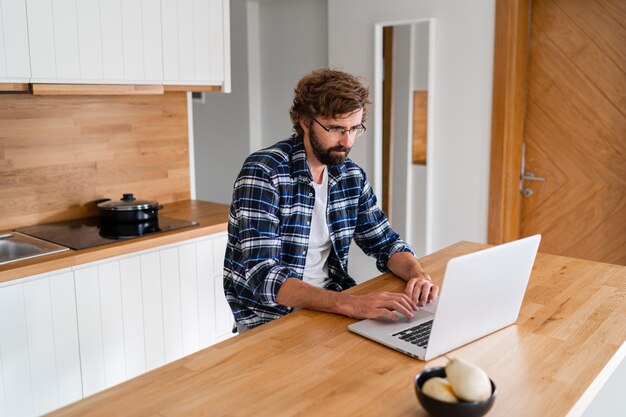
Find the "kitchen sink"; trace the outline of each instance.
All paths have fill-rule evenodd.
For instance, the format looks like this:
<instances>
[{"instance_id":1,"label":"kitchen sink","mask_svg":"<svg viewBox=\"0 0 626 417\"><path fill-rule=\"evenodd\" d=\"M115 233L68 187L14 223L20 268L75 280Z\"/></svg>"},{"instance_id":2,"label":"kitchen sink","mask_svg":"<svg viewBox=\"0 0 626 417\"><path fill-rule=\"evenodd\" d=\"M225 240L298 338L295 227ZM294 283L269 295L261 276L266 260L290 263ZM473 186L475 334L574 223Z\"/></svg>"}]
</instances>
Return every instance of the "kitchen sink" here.
<instances>
[{"instance_id":1,"label":"kitchen sink","mask_svg":"<svg viewBox=\"0 0 626 417\"><path fill-rule=\"evenodd\" d=\"M69 250L69 248L16 232L0 234L0 265L8 263L59 252Z\"/></svg>"}]
</instances>

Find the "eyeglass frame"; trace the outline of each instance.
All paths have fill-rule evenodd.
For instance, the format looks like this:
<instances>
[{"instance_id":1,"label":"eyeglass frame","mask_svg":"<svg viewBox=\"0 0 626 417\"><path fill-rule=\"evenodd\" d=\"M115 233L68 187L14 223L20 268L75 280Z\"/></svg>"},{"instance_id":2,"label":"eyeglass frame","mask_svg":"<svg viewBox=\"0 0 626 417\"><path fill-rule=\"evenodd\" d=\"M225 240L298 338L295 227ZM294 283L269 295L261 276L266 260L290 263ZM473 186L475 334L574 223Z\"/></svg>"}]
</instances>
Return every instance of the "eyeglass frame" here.
<instances>
[{"instance_id":1,"label":"eyeglass frame","mask_svg":"<svg viewBox=\"0 0 626 417\"><path fill-rule=\"evenodd\" d=\"M326 131L326 132L336 134L343 136L347 131L349 136L352 135L352 132L355 132L355 138L360 136L366 132L366 126L362 123L359 124L350 128L339 127L335 126L328 128L322 124L315 118L313 116L312 120L314 121Z\"/></svg>"}]
</instances>

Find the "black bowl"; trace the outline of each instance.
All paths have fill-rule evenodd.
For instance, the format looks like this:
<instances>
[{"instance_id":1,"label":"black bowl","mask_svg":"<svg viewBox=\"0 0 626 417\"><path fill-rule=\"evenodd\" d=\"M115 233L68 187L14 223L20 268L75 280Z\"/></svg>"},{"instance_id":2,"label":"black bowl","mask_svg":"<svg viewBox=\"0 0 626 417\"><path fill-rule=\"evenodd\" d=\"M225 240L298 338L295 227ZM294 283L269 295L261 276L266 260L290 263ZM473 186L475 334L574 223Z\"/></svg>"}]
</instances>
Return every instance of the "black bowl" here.
<instances>
[{"instance_id":1,"label":"black bowl","mask_svg":"<svg viewBox=\"0 0 626 417\"><path fill-rule=\"evenodd\" d=\"M492 393L488 399L477 402L466 402L450 403L441 401L428 396L424 394L421 389L424 383L429 379L433 377L446 377L445 368L443 367L426 369L415 376L415 389L418 400L426 411L433 417L477 417L485 415L491 408L494 402L497 393L495 384L490 378Z\"/></svg>"}]
</instances>

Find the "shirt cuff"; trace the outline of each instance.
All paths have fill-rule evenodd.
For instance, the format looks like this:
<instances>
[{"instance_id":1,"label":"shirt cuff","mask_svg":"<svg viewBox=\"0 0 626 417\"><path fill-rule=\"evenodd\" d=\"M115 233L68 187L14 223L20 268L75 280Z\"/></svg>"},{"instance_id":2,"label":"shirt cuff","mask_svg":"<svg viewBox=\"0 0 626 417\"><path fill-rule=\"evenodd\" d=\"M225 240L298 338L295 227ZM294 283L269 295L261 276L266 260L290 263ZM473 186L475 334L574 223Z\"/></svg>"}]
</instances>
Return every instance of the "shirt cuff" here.
<instances>
[{"instance_id":1,"label":"shirt cuff","mask_svg":"<svg viewBox=\"0 0 626 417\"><path fill-rule=\"evenodd\" d=\"M402 252L410 252L415 258L415 253L411 246L406 243L402 241L398 241L392 245L388 248L380 253L377 259L376 266L380 272L388 272L390 271L387 265L389 260L395 253Z\"/></svg>"},{"instance_id":2,"label":"shirt cuff","mask_svg":"<svg viewBox=\"0 0 626 417\"><path fill-rule=\"evenodd\" d=\"M276 297L283 283L290 277L295 277L296 275L294 271L290 268L282 265L278 265L269 269L265 277L260 286L257 287L254 292L263 306L274 307L281 305L276 301Z\"/></svg>"}]
</instances>

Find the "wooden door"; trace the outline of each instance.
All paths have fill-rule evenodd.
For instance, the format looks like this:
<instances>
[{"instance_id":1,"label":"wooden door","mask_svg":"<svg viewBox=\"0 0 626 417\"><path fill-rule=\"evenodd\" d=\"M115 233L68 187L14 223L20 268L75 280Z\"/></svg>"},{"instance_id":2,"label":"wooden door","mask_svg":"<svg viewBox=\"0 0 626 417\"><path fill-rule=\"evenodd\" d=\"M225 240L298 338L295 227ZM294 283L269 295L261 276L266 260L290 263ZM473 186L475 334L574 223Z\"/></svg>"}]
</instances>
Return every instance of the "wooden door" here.
<instances>
[{"instance_id":1,"label":"wooden door","mask_svg":"<svg viewBox=\"0 0 626 417\"><path fill-rule=\"evenodd\" d=\"M545 182L526 182L525 186L534 191L532 196L522 198L521 236L543 233L542 250L552 253L615 263L626 264L626 25L626 3L622 0L534 0L532 4L527 106L524 135L527 170L546 178Z\"/></svg>"},{"instance_id":2,"label":"wooden door","mask_svg":"<svg viewBox=\"0 0 626 417\"><path fill-rule=\"evenodd\" d=\"M500 178L501 188L496 187L498 180L492 180L492 189L501 204L492 204L490 216L490 239L496 243L537 233L544 235L540 251L562 255L626 265L626 25L626 3L621 0L531 0L530 5L530 35L526 44L518 39L524 35L524 26L520 26L517 36L517 55L520 62L509 83L525 79L525 86L516 92L519 140L511 139L514 135L501 128L502 136L510 135L508 140L493 136L492 167ZM545 177L546 181L524 181L523 186L531 196L511 197L519 186L521 147L523 141L526 149L525 169L540 177ZM495 109L498 83L494 77L494 117L498 116ZM509 200L520 203L507 205L504 200L508 191ZM508 1L520 5L523 14L524 1ZM515 126L514 117L510 115L509 126ZM506 233L496 231L500 225ZM514 54L508 49L509 58ZM499 201L492 196L492 203Z\"/></svg>"}]
</instances>

